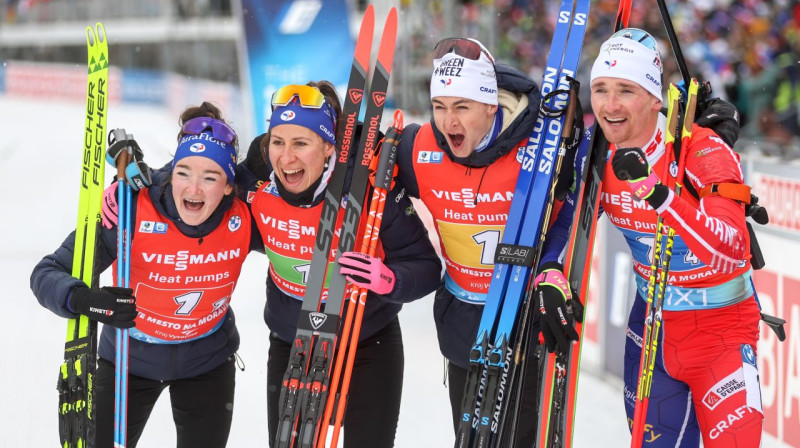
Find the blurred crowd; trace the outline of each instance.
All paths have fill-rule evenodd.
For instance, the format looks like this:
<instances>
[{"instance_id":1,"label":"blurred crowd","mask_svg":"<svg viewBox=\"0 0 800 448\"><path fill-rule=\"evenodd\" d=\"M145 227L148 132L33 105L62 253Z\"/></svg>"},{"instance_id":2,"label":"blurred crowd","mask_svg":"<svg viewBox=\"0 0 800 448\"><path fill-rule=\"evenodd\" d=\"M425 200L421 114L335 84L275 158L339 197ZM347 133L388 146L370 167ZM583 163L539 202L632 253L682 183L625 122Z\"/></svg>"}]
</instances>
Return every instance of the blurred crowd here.
<instances>
[{"instance_id":1,"label":"blurred crowd","mask_svg":"<svg viewBox=\"0 0 800 448\"><path fill-rule=\"evenodd\" d=\"M692 75L712 83L714 94L735 104L741 113L743 139L768 140L778 145L797 146L800 134L800 2L796 0L682 0L667 2L685 59ZM498 0L457 4L456 22L452 28L452 34L473 36L487 42L496 59L522 69L539 82L548 52L559 5L559 1L527 0ZM579 73L582 84L582 104L588 111L588 77L591 64L601 44L612 32L619 2L615 0L593 0ZM665 82L680 79L656 1L634 1L629 26L645 29L659 39L665 70ZM445 20L438 1L425 4L429 14L426 26L416 31L413 39L418 46L416 65L430 66L429 51L438 39ZM498 17L497 23L485 24L486 17ZM418 7L425 2L411 2L410 8Z\"/></svg>"},{"instance_id":2,"label":"blurred crowd","mask_svg":"<svg viewBox=\"0 0 800 448\"><path fill-rule=\"evenodd\" d=\"M792 147L800 151L800 0L668 0L669 10L691 74L712 83L715 95L735 103L741 114L743 140L767 141L779 147ZM518 67L540 82L549 48L559 4L558 0L398 0L401 10L401 36L397 58L399 70L393 76L398 105L414 113L426 114L428 102L427 92L431 66L430 51L440 38L454 35L477 37L487 44L497 60ZM103 0L0 0L3 7L3 23L43 22L91 17L125 17L170 16L182 18L232 14L231 0L140 0L136 2L107 2ZM586 86L591 62L597 54L600 44L612 33L619 0L593 0L578 79ZM646 29L658 38L664 63L666 81L678 81L677 68L656 2L652 0L634 0L630 26ZM589 111L588 88L584 87L581 94L583 107ZM362 8L365 0L352 0L351 7ZM372 0L384 6L395 3L389 0Z\"/></svg>"}]
</instances>

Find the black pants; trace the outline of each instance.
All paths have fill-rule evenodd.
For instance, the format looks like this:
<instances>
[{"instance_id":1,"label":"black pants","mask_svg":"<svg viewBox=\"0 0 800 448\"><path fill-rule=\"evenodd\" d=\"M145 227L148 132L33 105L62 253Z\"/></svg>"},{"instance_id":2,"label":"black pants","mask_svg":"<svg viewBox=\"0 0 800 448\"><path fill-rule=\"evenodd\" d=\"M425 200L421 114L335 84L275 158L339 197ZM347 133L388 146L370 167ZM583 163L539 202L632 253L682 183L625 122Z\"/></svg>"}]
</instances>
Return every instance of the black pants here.
<instances>
[{"instance_id":1,"label":"black pants","mask_svg":"<svg viewBox=\"0 0 800 448\"><path fill-rule=\"evenodd\" d=\"M519 412L517 419L517 425L512 446L533 446L536 436L538 417L538 391L539 385L537 375L537 360L534 353L536 345L529 348L526 358L526 380L523 385L523 390L520 397ZM467 378L467 370L456 365L448 360L447 367L449 394L454 431L457 433L459 423L462 415L461 408L465 383ZM510 425L508 420L504 428L508 430Z\"/></svg>"},{"instance_id":2,"label":"black pants","mask_svg":"<svg viewBox=\"0 0 800 448\"><path fill-rule=\"evenodd\" d=\"M399 322L397 317L374 335L359 342L357 349L343 424L344 428L344 448L388 448L393 446L399 413L403 379L404 359L402 337ZM267 390L268 421L270 446L273 446L277 432L278 420L278 408L283 377L287 368L291 345L279 339L271 333L268 357Z\"/></svg>"},{"instance_id":3,"label":"black pants","mask_svg":"<svg viewBox=\"0 0 800 448\"><path fill-rule=\"evenodd\" d=\"M127 447L135 448L160 393L169 386L173 416L177 431L177 448L215 447L225 447L230 430L233 409L235 378L235 362L232 358L220 366L206 373L191 378L169 381L157 381L129 375L128 382L127 435ZM111 448L114 444L115 368L113 363L100 358L94 380L96 415L96 448Z\"/></svg>"}]
</instances>

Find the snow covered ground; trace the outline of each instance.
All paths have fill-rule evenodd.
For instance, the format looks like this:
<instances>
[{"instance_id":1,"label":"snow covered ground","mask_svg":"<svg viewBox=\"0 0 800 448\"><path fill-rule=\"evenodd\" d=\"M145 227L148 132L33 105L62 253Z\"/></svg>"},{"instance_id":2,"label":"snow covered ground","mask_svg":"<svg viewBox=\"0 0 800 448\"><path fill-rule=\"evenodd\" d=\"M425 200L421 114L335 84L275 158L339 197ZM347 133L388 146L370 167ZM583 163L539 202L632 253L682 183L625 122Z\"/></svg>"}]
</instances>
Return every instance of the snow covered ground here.
<instances>
[{"instance_id":1,"label":"snow covered ground","mask_svg":"<svg viewBox=\"0 0 800 448\"><path fill-rule=\"evenodd\" d=\"M40 306L29 289L29 277L33 266L45 255L53 251L75 225L83 122L83 105L72 103L15 98L0 95L0 125L3 131L0 140L0 208L6 211L0 223L0 270L5 290L2 306L6 320L0 327L0 340L5 340L0 365L1 396L0 421L4 429L0 447L45 447L58 445L56 377L63 351L66 322ZM450 447L453 440L447 391L443 385L443 360L438 350L431 312L432 300L430 296L404 308L400 316L404 336L406 363L404 392L396 443L397 447ZM229 447L267 447L266 402L266 377L267 329L262 319L266 257L253 253L246 263L232 301L243 341L239 353L247 366L238 372L234 414ZM621 447L629 444L618 379L582 372L577 422L576 447ZM177 118L159 108L112 104L109 111L108 128L124 127L135 136L151 165L159 166L170 158L178 129ZM168 397L162 395L149 421L139 445L143 447L174 447L175 433L170 413ZM110 276L105 276L102 284L110 284Z\"/></svg>"}]
</instances>

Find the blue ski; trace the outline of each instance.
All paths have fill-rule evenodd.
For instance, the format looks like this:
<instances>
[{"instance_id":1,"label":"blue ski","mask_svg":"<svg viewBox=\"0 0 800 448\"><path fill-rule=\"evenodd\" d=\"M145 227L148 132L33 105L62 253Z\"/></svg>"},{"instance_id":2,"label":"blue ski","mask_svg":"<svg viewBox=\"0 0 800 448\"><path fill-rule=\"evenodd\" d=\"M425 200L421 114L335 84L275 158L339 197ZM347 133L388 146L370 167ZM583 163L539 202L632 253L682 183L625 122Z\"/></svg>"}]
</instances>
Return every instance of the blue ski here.
<instances>
[{"instance_id":1,"label":"blue ski","mask_svg":"<svg viewBox=\"0 0 800 448\"><path fill-rule=\"evenodd\" d=\"M589 8L589 0L579 0L576 8L573 0L562 0L561 6L541 87L543 97L542 110L521 156L521 167L502 240L497 249L494 270L476 340L470 355L470 363L462 407L462 419L456 442L458 447L488 447L497 439L507 403L506 388L513 376L514 365L511 361L518 313L525 298L532 271L538 260L546 222L549 218L552 202L553 181L561 162L561 157L557 157L565 120L565 112L570 100L570 77L574 77L582 45Z\"/></svg>"}]
</instances>

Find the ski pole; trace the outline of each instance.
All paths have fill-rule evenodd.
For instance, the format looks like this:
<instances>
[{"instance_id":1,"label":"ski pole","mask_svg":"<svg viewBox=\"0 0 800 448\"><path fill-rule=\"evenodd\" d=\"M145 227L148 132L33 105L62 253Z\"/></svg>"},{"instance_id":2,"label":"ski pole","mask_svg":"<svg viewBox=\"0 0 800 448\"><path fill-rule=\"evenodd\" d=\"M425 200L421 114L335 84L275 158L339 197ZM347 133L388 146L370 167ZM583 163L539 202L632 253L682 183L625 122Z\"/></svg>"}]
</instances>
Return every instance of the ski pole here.
<instances>
[{"instance_id":1,"label":"ski pole","mask_svg":"<svg viewBox=\"0 0 800 448\"><path fill-rule=\"evenodd\" d=\"M674 28L666 5L665 0L657 0L659 9L668 37L671 46L676 59L685 86L689 85L691 77Z\"/></svg>"},{"instance_id":2,"label":"ski pole","mask_svg":"<svg viewBox=\"0 0 800 448\"><path fill-rule=\"evenodd\" d=\"M336 408L331 443L331 447L336 447L343 420L363 317L368 290L364 288L352 288L349 301L348 316L355 310L355 315L352 320L345 320L342 337L342 341L346 341L346 332L351 332L349 345L344 342L340 343L331 389L322 423L318 448L324 448L326 440L327 426L334 403L339 376L343 374L340 394ZM403 128L403 113L398 108L394 114L394 123L387 131L377 157L372 157L375 176L373 183L374 187L362 239L361 252L374 256L377 250L379 233L387 194L391 188L397 171L395 163L397 154L397 147ZM346 358L346 363L342 374L341 365Z\"/></svg>"},{"instance_id":3,"label":"ski pole","mask_svg":"<svg viewBox=\"0 0 800 448\"><path fill-rule=\"evenodd\" d=\"M618 12L616 17L614 31L619 31L620 29L627 28L631 11L632 4L632 0L621 0L619 5Z\"/></svg>"},{"instance_id":4,"label":"ski pole","mask_svg":"<svg viewBox=\"0 0 800 448\"><path fill-rule=\"evenodd\" d=\"M130 219L131 187L127 181L126 170L129 161L134 159L133 151L129 143L132 138L124 129L115 129L110 132L108 140L110 148L118 145L122 147L116 160L118 182L117 183L118 223L117 254L117 287L129 288L130 262L130 232L131 224ZM116 328L115 333L115 399L114 422L114 448L125 448L127 441L127 410L128 350L129 344L128 329Z\"/></svg>"},{"instance_id":5,"label":"ski pole","mask_svg":"<svg viewBox=\"0 0 800 448\"><path fill-rule=\"evenodd\" d=\"M668 227L662 255L659 253L663 236L663 219L659 216L654 244L654 255L648 287L648 311L645 323L636 404L632 426L632 448L642 447L647 411L652 383L652 379L658 347L658 339L662 322L663 303L669 276L669 269L675 232L673 227ZM674 189L676 196L680 194L682 187L682 174L685 168L686 148L691 137L693 123L690 117L694 116L698 92L698 81L691 79L689 85L685 111L682 117L677 117L677 121L681 122L680 139L677 144L669 118L666 140L666 151L674 153L674 145L677 145L678 158ZM678 107L680 92L676 85L670 84L668 98L671 110ZM658 288L654 301L655 278L658 277ZM660 275L652 270L657 267L660 263ZM665 163L665 171L669 172L671 164Z\"/></svg>"}]
</instances>

